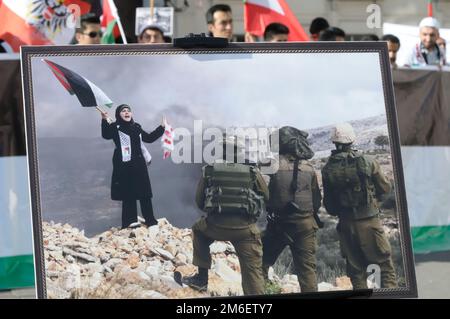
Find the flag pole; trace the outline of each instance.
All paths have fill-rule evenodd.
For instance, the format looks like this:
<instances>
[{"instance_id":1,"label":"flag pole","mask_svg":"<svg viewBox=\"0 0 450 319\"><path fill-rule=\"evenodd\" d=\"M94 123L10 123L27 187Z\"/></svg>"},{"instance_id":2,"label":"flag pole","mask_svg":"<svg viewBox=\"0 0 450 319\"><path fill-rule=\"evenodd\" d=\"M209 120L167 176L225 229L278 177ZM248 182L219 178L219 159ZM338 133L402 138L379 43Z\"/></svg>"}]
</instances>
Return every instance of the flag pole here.
<instances>
[{"instance_id":1,"label":"flag pole","mask_svg":"<svg viewBox=\"0 0 450 319\"><path fill-rule=\"evenodd\" d=\"M95 107L101 114L108 113L102 109L98 106L95 106ZM108 123L112 123L113 121L108 115L107 118Z\"/></svg>"},{"instance_id":2,"label":"flag pole","mask_svg":"<svg viewBox=\"0 0 450 319\"><path fill-rule=\"evenodd\" d=\"M428 2L428 15L429 17L433 17L433 2L434 1L430 0Z\"/></svg>"},{"instance_id":3,"label":"flag pole","mask_svg":"<svg viewBox=\"0 0 450 319\"><path fill-rule=\"evenodd\" d=\"M153 22L154 12L154 0L151 0L150 3L150 12L151 24L153 24L154 20Z\"/></svg>"},{"instance_id":4,"label":"flag pole","mask_svg":"<svg viewBox=\"0 0 450 319\"><path fill-rule=\"evenodd\" d=\"M122 39L123 43L123 44L127 44L126 36L125 35L118 11L116 6L115 5L114 0L108 0L110 5L111 11L113 12L113 16L115 16L117 20L117 22Z\"/></svg>"}]
</instances>

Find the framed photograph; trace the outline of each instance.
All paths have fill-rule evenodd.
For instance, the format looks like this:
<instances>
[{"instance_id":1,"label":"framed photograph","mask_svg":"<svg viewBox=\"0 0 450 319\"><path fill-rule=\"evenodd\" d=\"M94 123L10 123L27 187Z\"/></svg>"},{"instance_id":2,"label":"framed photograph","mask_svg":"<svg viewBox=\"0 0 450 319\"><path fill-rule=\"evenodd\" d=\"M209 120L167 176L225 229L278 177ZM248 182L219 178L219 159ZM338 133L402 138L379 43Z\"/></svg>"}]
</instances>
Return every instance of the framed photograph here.
<instances>
[{"instance_id":1,"label":"framed photograph","mask_svg":"<svg viewBox=\"0 0 450 319\"><path fill-rule=\"evenodd\" d=\"M23 47L22 61L38 293L41 298L192 298L261 295L304 297L371 295L377 297L413 297L417 294L391 73L386 44L366 43L332 43L232 44L225 48L181 49L169 45Z\"/></svg>"}]
</instances>

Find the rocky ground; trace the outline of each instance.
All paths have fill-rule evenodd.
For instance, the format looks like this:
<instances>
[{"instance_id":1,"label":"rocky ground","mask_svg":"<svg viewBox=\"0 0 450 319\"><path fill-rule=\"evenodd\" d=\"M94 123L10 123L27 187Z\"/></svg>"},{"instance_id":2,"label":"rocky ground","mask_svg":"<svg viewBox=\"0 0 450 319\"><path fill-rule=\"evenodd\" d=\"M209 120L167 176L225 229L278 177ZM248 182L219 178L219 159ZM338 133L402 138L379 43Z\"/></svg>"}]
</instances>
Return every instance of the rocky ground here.
<instances>
[{"instance_id":1,"label":"rocky ground","mask_svg":"<svg viewBox=\"0 0 450 319\"><path fill-rule=\"evenodd\" d=\"M209 276L208 292L200 293L186 286L180 286L173 279L173 271L179 271L185 276L194 273L196 269L192 264L192 241L190 229L179 229L173 226L165 219L160 219L158 225L149 228L143 227L121 230L113 228L92 238L86 237L83 232L67 224L44 223L43 226L46 275L48 298L189 298L213 296L229 296L242 294L239 262L232 245L227 242L215 242L210 247L213 263ZM295 275L287 274L280 278L271 269L269 275L273 282L272 288L268 288L267 293L288 293L299 292L299 286ZM332 283L322 282L318 285L320 291L352 289L348 277L339 277Z\"/></svg>"}]
</instances>

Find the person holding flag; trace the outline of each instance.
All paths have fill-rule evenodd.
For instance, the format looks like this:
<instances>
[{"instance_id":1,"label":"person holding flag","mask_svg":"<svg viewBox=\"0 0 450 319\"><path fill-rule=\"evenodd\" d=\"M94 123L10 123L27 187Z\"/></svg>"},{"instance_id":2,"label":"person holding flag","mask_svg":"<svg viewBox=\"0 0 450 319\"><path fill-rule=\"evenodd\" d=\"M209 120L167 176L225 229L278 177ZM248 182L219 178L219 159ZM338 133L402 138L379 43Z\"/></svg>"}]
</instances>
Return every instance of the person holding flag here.
<instances>
[{"instance_id":1,"label":"person holding flag","mask_svg":"<svg viewBox=\"0 0 450 319\"><path fill-rule=\"evenodd\" d=\"M111 185L111 200L122 201L122 228L138 226L137 211L137 200L141 201L140 202L142 214L145 220L144 224L148 226L157 225L157 220L155 219L152 204L152 191L147 168L151 160L151 155L145 147L143 143L152 143L164 135L166 123L164 115L161 124L153 132L148 133L142 129L141 125L134 121L130 105L122 104L117 107L115 113L115 122L109 123L107 112L101 112L102 118L101 126L102 138L109 140L113 140L115 147L113 158L113 169Z\"/></svg>"},{"instance_id":2,"label":"person holding flag","mask_svg":"<svg viewBox=\"0 0 450 319\"><path fill-rule=\"evenodd\" d=\"M75 95L79 101L82 107L94 107L101 113L102 119L101 126L102 138L114 141L115 147L113 158L113 169L111 187L111 200L122 201L122 229L134 225L137 221L137 200L140 201L142 214L147 226L157 225L157 221L154 216L152 204L152 192L147 167L151 161L151 156L143 143L152 143L161 137L161 146L163 150L163 159L168 158L173 150L174 131L163 116L161 124L151 134L144 131L140 125L134 121L130 105L122 104L117 107L115 113L115 122L109 118L107 112L104 111L104 107L112 108L113 103L109 97L96 85L86 78L67 68L52 61L43 59L57 79L70 95Z\"/></svg>"}]
</instances>

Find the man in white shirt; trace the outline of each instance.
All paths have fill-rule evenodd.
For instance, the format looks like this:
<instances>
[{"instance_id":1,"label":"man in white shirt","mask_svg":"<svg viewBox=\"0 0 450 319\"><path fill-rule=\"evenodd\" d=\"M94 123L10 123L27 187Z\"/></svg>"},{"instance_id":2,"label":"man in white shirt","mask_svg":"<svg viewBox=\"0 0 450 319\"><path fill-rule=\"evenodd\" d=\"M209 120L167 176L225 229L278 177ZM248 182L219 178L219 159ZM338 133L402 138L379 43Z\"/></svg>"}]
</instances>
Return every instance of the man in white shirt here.
<instances>
[{"instance_id":1,"label":"man in white shirt","mask_svg":"<svg viewBox=\"0 0 450 319\"><path fill-rule=\"evenodd\" d=\"M414 47L412 51L407 65L412 67L417 66L436 65L441 66L446 64L445 57L445 52L438 46L436 42L439 36L439 28L440 26L438 20L432 17L428 17L421 20L419 27L420 43L417 43Z\"/></svg>"}]
</instances>

